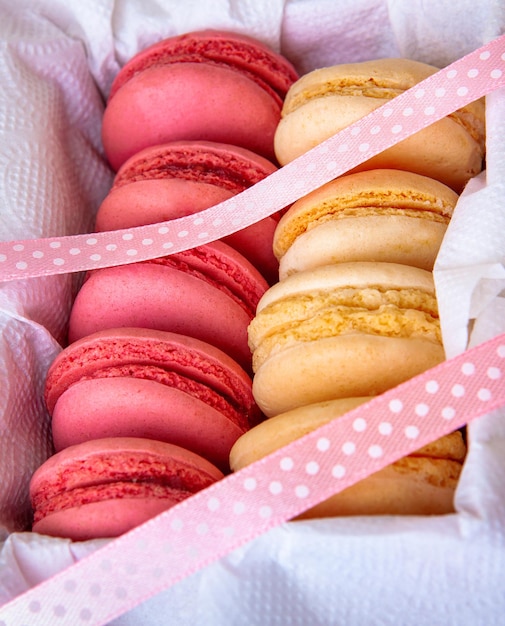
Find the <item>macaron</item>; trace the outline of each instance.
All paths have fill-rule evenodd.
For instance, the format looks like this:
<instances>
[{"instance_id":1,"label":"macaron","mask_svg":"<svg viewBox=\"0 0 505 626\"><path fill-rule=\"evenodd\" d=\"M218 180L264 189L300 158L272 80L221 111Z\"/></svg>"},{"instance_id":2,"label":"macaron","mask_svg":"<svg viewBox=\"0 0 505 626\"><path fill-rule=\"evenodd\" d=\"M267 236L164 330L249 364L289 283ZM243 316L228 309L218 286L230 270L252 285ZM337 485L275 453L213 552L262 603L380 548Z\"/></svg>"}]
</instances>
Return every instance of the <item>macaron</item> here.
<instances>
[{"instance_id":1,"label":"macaron","mask_svg":"<svg viewBox=\"0 0 505 626\"><path fill-rule=\"evenodd\" d=\"M34 513L33 532L80 541L98 538L116 537L130 530L223 478L223 474L209 462L195 454L172 444L140 438L126 438L119 437L95 440L67 448L51 457L33 473L30 485L30 497Z\"/></svg>"},{"instance_id":2,"label":"macaron","mask_svg":"<svg viewBox=\"0 0 505 626\"><path fill-rule=\"evenodd\" d=\"M436 72L437 68L427 64L402 58L387 58L321 68L308 73L293 84L286 96L282 111L282 117L274 138L275 153L280 164L285 165L346 127L359 120ZM437 179L460 193L468 180L482 170L485 148L485 115L483 99L464 107L407 138L367 161L357 169L385 168L406 170Z\"/></svg>"},{"instance_id":3,"label":"macaron","mask_svg":"<svg viewBox=\"0 0 505 626\"><path fill-rule=\"evenodd\" d=\"M288 88L298 77L294 67L282 56L261 42L249 36L218 30L202 30L165 39L140 52L123 66L112 85L103 118L102 138L106 156L115 171L131 156L147 146L185 139L208 140L242 146L269 158L274 159L273 138L279 120L283 100Z\"/></svg>"},{"instance_id":4,"label":"macaron","mask_svg":"<svg viewBox=\"0 0 505 626\"><path fill-rule=\"evenodd\" d=\"M194 337L213 345L228 354L247 370L251 368L251 355L248 347L247 327L254 314L257 303L268 287L266 280L241 254L223 242L215 242L149 261L95 270L89 273L77 295L70 314L68 338L72 342L100 330L121 327L138 327L169 331Z\"/></svg>"},{"instance_id":5,"label":"macaron","mask_svg":"<svg viewBox=\"0 0 505 626\"><path fill-rule=\"evenodd\" d=\"M114 437L142 437L173 443L205 457L223 471L227 471L229 450L237 438L262 418L252 395L251 378L235 361L214 347L198 340L173 333L135 328L124 328L97 332L71 344L58 355L49 368L45 384L45 402L52 419L53 442L57 451L91 439Z\"/></svg>"},{"instance_id":6,"label":"macaron","mask_svg":"<svg viewBox=\"0 0 505 626\"><path fill-rule=\"evenodd\" d=\"M246 149L226 144L202 141L179 141L146 148L133 156L124 163L115 176L112 187L99 208L96 216L95 231L106 231L133 227L166 221L196 213L222 202L252 186L278 169L272 162ZM242 254L256 267L270 284L278 278L278 263L272 251L273 234L278 221L276 215L264 219L223 239L228 244Z\"/></svg>"},{"instance_id":7,"label":"macaron","mask_svg":"<svg viewBox=\"0 0 505 626\"><path fill-rule=\"evenodd\" d=\"M253 394L263 413L270 417L297 407L338 398L376 395L434 366L444 360L436 296L432 273L415 267L392 263L352 262L323 266L292 275L273 286L265 293L258 304L256 315L248 329L249 343L253 356Z\"/></svg>"},{"instance_id":8,"label":"macaron","mask_svg":"<svg viewBox=\"0 0 505 626\"><path fill-rule=\"evenodd\" d=\"M280 262L279 275L280 280L292 274L326 264L359 261L390 262L414 266L431 271L459 196L450 188L436 180L406 171L386 169L378 169L341 176L296 201L281 218L274 234L273 249Z\"/></svg>"},{"instance_id":9,"label":"macaron","mask_svg":"<svg viewBox=\"0 0 505 626\"><path fill-rule=\"evenodd\" d=\"M300 515L299 519L356 515L439 515L454 512L454 495L466 453L466 447L460 432L456 431L429 444L336 494ZM233 471L237 471L355 408L370 399L364 396L327 401L297 408L271 418L256 426L238 439L230 451L230 465Z\"/></svg>"}]
</instances>

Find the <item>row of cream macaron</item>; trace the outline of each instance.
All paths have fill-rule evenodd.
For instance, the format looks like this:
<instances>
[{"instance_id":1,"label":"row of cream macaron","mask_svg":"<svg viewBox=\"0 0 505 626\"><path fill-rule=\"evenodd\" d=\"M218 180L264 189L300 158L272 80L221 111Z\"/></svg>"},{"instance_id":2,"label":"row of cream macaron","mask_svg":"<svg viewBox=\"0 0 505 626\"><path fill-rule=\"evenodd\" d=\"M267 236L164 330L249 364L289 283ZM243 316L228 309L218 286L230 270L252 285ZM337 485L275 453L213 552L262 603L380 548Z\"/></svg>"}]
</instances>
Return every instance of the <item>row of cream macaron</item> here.
<instances>
[{"instance_id":1,"label":"row of cream macaron","mask_svg":"<svg viewBox=\"0 0 505 626\"><path fill-rule=\"evenodd\" d=\"M340 177L295 202L281 218L274 235L273 250L280 264L279 281L262 296L249 329L249 343L253 356L253 395L268 419L244 434L231 449L230 465L236 471L445 359L432 270L460 192L471 177L482 171L484 155L484 103L477 102L373 158L353 172ZM302 77L289 90L275 138L276 156L283 165L434 72L436 68L404 59L383 60L324 68ZM302 518L348 515L393 514L444 514L454 511L454 495L467 447L459 430L418 450L307 511Z\"/></svg>"}]
</instances>

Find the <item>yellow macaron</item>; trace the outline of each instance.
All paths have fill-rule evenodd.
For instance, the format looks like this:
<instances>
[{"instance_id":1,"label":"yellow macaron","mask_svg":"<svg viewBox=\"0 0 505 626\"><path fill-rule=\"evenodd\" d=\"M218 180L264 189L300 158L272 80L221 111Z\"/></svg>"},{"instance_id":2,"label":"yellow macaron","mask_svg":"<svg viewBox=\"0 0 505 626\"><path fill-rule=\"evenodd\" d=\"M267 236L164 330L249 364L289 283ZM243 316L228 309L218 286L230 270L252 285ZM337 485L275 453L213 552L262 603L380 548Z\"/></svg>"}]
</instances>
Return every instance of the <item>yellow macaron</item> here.
<instances>
[{"instance_id":1,"label":"yellow macaron","mask_svg":"<svg viewBox=\"0 0 505 626\"><path fill-rule=\"evenodd\" d=\"M322 266L292 275L271 287L260 300L256 314L248 329L249 346L253 354L253 393L256 401L265 415L270 417L300 406L342 397L376 395L440 363L444 358L435 290L432 273L415 267L391 263L353 262Z\"/></svg>"},{"instance_id":2,"label":"yellow macaron","mask_svg":"<svg viewBox=\"0 0 505 626\"><path fill-rule=\"evenodd\" d=\"M454 191L439 181L413 173L399 170L378 169L341 176L296 201L282 217L276 228L273 241L274 253L280 263L279 274L280 279L300 271L331 263L358 261L392 262L415 266L431 271L458 198Z\"/></svg>"},{"instance_id":3,"label":"yellow macaron","mask_svg":"<svg viewBox=\"0 0 505 626\"><path fill-rule=\"evenodd\" d=\"M407 514L412 515L445 514L454 512L454 495L466 452L466 446L460 432L456 431L429 444L336 494L305 512L298 518L314 518L350 515ZM262 422L240 437L230 451L230 466L233 471L237 471L353 409L371 398L365 397L355 397L323 402L297 408Z\"/></svg>"},{"instance_id":4,"label":"yellow macaron","mask_svg":"<svg viewBox=\"0 0 505 626\"><path fill-rule=\"evenodd\" d=\"M403 58L388 58L327 67L315 70L303 76L292 85L285 98L281 120L275 133L274 144L276 156L281 166L286 164L344 128L357 121L436 72L437 68L427 64ZM359 169L387 168L407 170L434 178L446 184L459 193L469 179L481 171L484 157L485 115L483 99L464 107L409 137L367 161Z\"/></svg>"}]
</instances>

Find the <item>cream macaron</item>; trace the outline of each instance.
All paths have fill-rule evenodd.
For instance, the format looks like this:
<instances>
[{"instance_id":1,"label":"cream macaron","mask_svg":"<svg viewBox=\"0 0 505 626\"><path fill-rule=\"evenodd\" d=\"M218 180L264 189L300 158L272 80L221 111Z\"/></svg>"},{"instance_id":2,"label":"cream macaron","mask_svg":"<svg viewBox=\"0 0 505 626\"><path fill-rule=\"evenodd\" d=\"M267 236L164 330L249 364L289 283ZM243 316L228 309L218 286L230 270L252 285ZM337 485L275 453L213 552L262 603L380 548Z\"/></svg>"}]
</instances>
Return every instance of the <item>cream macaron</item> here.
<instances>
[{"instance_id":1,"label":"cream macaron","mask_svg":"<svg viewBox=\"0 0 505 626\"><path fill-rule=\"evenodd\" d=\"M292 85L285 98L280 121L274 137L274 148L279 164L285 165L339 131L357 121L436 72L437 68L427 64L402 58L387 58L318 69L303 76ZM451 187L459 193L469 179L481 171L484 157L485 115L483 99L462 108L391 147L363 164L360 169L387 168L408 170L437 179Z\"/></svg>"},{"instance_id":2,"label":"cream macaron","mask_svg":"<svg viewBox=\"0 0 505 626\"><path fill-rule=\"evenodd\" d=\"M429 444L336 494L302 514L298 518L315 518L354 515L377 515L381 514L410 515L446 514L454 511L454 495L466 452L466 446L460 432L456 431ZM230 465L233 471L237 471L353 409L367 401L369 397L353 397L324 402L297 408L262 422L240 437L230 451Z\"/></svg>"},{"instance_id":3,"label":"cream macaron","mask_svg":"<svg viewBox=\"0 0 505 626\"><path fill-rule=\"evenodd\" d=\"M272 286L260 299L255 316L248 328L249 346L253 354L253 394L261 410L268 418L300 406L343 397L376 395L434 366L444 360L436 296L432 273L415 267L391 263L352 262L328 265L295 274Z\"/></svg>"},{"instance_id":4,"label":"cream macaron","mask_svg":"<svg viewBox=\"0 0 505 626\"><path fill-rule=\"evenodd\" d=\"M275 254L280 263L279 276L281 280L291 274L326 264L355 261L395 262L418 267L431 271L459 196L452 189L436 180L406 171L386 169L378 169L341 176L296 201L282 217L275 230L273 245Z\"/></svg>"}]
</instances>

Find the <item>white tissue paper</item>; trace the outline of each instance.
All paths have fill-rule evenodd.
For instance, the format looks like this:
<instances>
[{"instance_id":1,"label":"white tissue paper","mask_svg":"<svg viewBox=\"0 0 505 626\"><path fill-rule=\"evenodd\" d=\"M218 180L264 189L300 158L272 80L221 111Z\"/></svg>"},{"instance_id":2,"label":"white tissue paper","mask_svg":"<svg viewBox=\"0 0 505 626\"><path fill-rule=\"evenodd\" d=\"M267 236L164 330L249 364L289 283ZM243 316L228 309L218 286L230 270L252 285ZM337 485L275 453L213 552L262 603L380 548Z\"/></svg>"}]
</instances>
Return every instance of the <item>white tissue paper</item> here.
<instances>
[{"instance_id":1,"label":"white tissue paper","mask_svg":"<svg viewBox=\"0 0 505 626\"><path fill-rule=\"evenodd\" d=\"M501 0L463 1L443 0L220 0L216 2L161 0L0 0L0 235L3 240L34 238L84 232L92 227L94 214L112 181L100 144L100 121L109 87L120 66L139 50L164 37L208 26L252 34L286 55L302 73L327 65L390 56L406 56L442 67L505 32L505 6ZM470 424L469 451L457 493L456 514L429 518L383 516L286 523L115 620L114 624L238 625L394 625L502 624L505 613L505 409ZM64 275L0 284L0 541L0 605L96 549L104 540L78 543L23 532L29 523L28 482L32 472L51 452L48 418L41 399L45 372L64 342L67 317L80 277ZM487 97L487 171L470 183L461 196L434 270L448 357L505 330L505 94L502 90Z\"/></svg>"}]
</instances>

